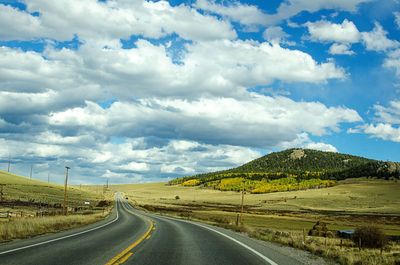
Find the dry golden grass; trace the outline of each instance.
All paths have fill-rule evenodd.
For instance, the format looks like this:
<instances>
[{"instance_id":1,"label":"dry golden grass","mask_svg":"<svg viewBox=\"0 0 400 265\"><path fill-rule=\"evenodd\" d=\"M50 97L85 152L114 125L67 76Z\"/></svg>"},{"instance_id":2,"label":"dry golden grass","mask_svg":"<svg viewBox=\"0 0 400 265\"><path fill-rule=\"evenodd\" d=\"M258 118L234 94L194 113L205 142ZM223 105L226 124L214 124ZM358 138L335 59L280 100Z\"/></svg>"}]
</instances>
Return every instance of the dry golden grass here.
<instances>
[{"instance_id":1,"label":"dry golden grass","mask_svg":"<svg viewBox=\"0 0 400 265\"><path fill-rule=\"evenodd\" d=\"M393 265L400 263L400 245L392 242L388 244L382 252L380 249L360 249L357 247L349 240L334 238L328 238L304 236L302 233L285 233L275 232L271 230L247 229L248 234L253 237L264 240L277 242L297 248L306 250L314 254L334 260L343 265Z\"/></svg>"},{"instance_id":2,"label":"dry golden grass","mask_svg":"<svg viewBox=\"0 0 400 265\"><path fill-rule=\"evenodd\" d=\"M0 241L8 241L14 239L18 239L30 237L47 233L59 232L60 231L93 223L102 219L109 213L109 209L104 215L103 212L99 213L84 215L53 216L44 217L26 218L18 218L12 219L6 222L0 222Z\"/></svg>"},{"instance_id":3,"label":"dry golden grass","mask_svg":"<svg viewBox=\"0 0 400 265\"><path fill-rule=\"evenodd\" d=\"M339 182L338 185L330 188L260 194L246 194L245 199L245 205L270 210L290 210L339 211L353 213L369 213L400 214L400 182L396 181L372 180L359 179ZM146 184L114 185L110 186L110 190L124 192L133 198L139 203L144 203L167 204L176 203L174 198L177 194L180 198L179 203L205 203L232 204L239 205L241 198L239 192L221 191L194 187L168 186L163 183L148 183Z\"/></svg>"},{"instance_id":4,"label":"dry golden grass","mask_svg":"<svg viewBox=\"0 0 400 265\"><path fill-rule=\"evenodd\" d=\"M2 171L0 171L0 184L4 184L3 189L3 199L9 201L14 200L29 201L54 204L63 202L64 190L64 186L23 177ZM68 186L68 200L70 205L78 206L83 204L84 201L89 201L94 202L103 199L103 195L88 190L80 189L76 187Z\"/></svg>"},{"instance_id":5,"label":"dry golden grass","mask_svg":"<svg viewBox=\"0 0 400 265\"><path fill-rule=\"evenodd\" d=\"M245 194L245 213L243 218L244 226L235 226L241 198L240 193L207 189L196 187L168 186L163 183L120 185L110 186L111 190L124 192L129 198L132 204L141 206L149 210L178 217L201 221L248 233L250 236L264 240L273 241L309 251L317 255L332 259L342 264L356 265L377 264L390 265L399 264L400 250L399 244L392 243L381 254L379 250L366 249L360 250L345 239L340 246L340 239L327 239L323 238L306 236L305 242L303 236L303 228L307 233L318 220L327 222L329 230L350 229L370 223L376 224L388 235L400 235L400 226L399 222L400 212L400 182L379 180L356 179L339 182L337 186L323 189L308 190L262 194ZM174 197L179 196L179 201Z\"/></svg>"}]
</instances>

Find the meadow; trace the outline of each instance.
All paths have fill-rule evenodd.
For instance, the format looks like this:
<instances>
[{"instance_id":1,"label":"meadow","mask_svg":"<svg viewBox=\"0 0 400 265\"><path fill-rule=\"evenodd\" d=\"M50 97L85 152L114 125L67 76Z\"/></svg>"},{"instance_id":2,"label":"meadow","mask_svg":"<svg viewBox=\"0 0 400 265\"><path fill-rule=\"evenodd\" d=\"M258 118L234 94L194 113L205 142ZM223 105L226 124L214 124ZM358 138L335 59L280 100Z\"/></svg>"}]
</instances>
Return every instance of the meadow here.
<instances>
[{"instance_id":1,"label":"meadow","mask_svg":"<svg viewBox=\"0 0 400 265\"><path fill-rule=\"evenodd\" d=\"M0 171L0 186L2 193L0 199L0 241L8 241L14 239L25 238L46 233L51 233L80 226L98 221L106 217L111 210L112 206L111 202L107 200L103 193L95 192L99 190L98 186L95 190L83 187L76 187L68 186L68 202L69 216L62 215L63 212L62 207L64 196L64 186L31 179Z\"/></svg>"},{"instance_id":2,"label":"meadow","mask_svg":"<svg viewBox=\"0 0 400 265\"><path fill-rule=\"evenodd\" d=\"M366 225L376 225L387 235L400 237L400 182L395 180L363 179L349 179L337 182L335 186L326 188L257 194L246 193L244 197L244 210L242 225L237 225L238 216L240 211L241 193L232 191L223 191L195 186L169 185L165 183L158 183L119 185L110 186L111 190L124 192L132 204L147 210L182 218L201 221L246 233L253 237L288 245L307 250L315 254L332 259L342 264L396 264L400 258L400 247L398 243L390 243L385 250L360 250L349 240L308 236L308 232L317 221L325 222L330 231L355 228Z\"/></svg>"},{"instance_id":3,"label":"meadow","mask_svg":"<svg viewBox=\"0 0 400 265\"><path fill-rule=\"evenodd\" d=\"M3 200L6 201L16 201L14 200L36 202L45 204L49 203L54 204L59 204L63 202L64 190L64 186L60 185L27 178L2 171L0 171L0 184L3 185ZM76 187L68 186L68 200L71 206L82 205L86 201L93 202L103 199L102 193L100 194Z\"/></svg>"}]
</instances>

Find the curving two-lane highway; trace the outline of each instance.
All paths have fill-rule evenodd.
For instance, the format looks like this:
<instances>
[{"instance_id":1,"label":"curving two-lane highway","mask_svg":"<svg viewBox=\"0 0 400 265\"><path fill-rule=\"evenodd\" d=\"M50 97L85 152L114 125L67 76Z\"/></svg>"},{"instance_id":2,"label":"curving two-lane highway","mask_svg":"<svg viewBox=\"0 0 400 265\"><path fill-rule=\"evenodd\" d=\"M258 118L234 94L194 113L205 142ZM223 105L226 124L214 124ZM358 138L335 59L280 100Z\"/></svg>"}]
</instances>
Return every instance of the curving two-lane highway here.
<instances>
[{"instance_id":1,"label":"curving two-lane highway","mask_svg":"<svg viewBox=\"0 0 400 265\"><path fill-rule=\"evenodd\" d=\"M33 264L65 265L70 264L77 265L81 264L106 265L117 264L164 265L201 265L229 265L250 265L267 264L292 265L301 264L300 262L271 249L257 241L233 232L212 226L150 214L135 209L124 200L118 197L115 209L107 220L88 226L55 234L47 235L0 245L0 264L14 265Z\"/></svg>"}]
</instances>

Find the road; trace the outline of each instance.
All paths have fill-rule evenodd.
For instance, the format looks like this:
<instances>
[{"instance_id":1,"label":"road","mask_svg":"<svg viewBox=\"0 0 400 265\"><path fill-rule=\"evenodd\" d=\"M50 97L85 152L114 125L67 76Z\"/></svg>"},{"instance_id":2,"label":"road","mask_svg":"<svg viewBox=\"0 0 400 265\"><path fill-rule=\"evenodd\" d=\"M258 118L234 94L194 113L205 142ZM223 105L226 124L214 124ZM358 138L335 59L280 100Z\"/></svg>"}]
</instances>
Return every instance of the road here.
<instances>
[{"instance_id":1,"label":"road","mask_svg":"<svg viewBox=\"0 0 400 265\"><path fill-rule=\"evenodd\" d=\"M294 265L302 263L269 248L257 241L234 232L208 225L151 214L135 209L124 200L118 197L113 213L105 220L95 224L81 228L9 243L0 245L0 264L14 265L34 264L49 265L86 264L91 265L110 264L183 265L198 265L202 264L229 265L239 264L256 265L260 264L283 265Z\"/></svg>"}]
</instances>

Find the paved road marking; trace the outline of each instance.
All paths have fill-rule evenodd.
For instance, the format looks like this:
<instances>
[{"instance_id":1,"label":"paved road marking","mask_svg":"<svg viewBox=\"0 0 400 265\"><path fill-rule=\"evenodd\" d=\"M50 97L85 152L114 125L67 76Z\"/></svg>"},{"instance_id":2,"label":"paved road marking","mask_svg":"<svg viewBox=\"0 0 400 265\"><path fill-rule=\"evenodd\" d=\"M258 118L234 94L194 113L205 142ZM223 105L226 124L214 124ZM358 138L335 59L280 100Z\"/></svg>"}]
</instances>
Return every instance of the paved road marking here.
<instances>
[{"instance_id":1,"label":"paved road marking","mask_svg":"<svg viewBox=\"0 0 400 265\"><path fill-rule=\"evenodd\" d=\"M1 255L14 252L25 249L31 248L33 247L42 245L72 237L90 232L104 227L109 225L113 223L119 219L118 206L118 202L117 204L116 211L117 214L116 218L111 221L107 223L90 229L61 237L45 241L17 248L1 252L0 251L0 255Z\"/></svg>"},{"instance_id":2,"label":"paved road marking","mask_svg":"<svg viewBox=\"0 0 400 265\"><path fill-rule=\"evenodd\" d=\"M247 249L255 254L261 258L266 261L271 265L279 265L273 261L259 252L255 250L247 245L234 238L219 231L214 229L200 224L190 222L188 222L196 225L214 232L229 239Z\"/></svg>"},{"instance_id":3,"label":"paved road marking","mask_svg":"<svg viewBox=\"0 0 400 265\"><path fill-rule=\"evenodd\" d=\"M204 225L199 224L197 223L179 219L176 219L171 217L161 216L157 215L157 217L163 219L163 218L168 219L175 221L185 222L188 223L199 226L203 228L207 229L216 233L227 238L236 243L247 249L267 262L271 265L278 265L277 263L265 256L261 253L259 252L247 245L234 238L219 231Z\"/></svg>"},{"instance_id":4,"label":"paved road marking","mask_svg":"<svg viewBox=\"0 0 400 265\"><path fill-rule=\"evenodd\" d=\"M122 257L123 259L127 253L139 244L144 240L146 239L146 238L151 232L153 228L153 222L151 222L150 225L149 229L137 240L121 252L115 256L115 257L108 261L105 265L112 265L121 264Z\"/></svg>"},{"instance_id":5,"label":"paved road marking","mask_svg":"<svg viewBox=\"0 0 400 265\"><path fill-rule=\"evenodd\" d=\"M133 254L134 253L130 252L128 253L123 257L116 263L114 264L118 265L117 264L119 265L122 264L128 260Z\"/></svg>"}]
</instances>

